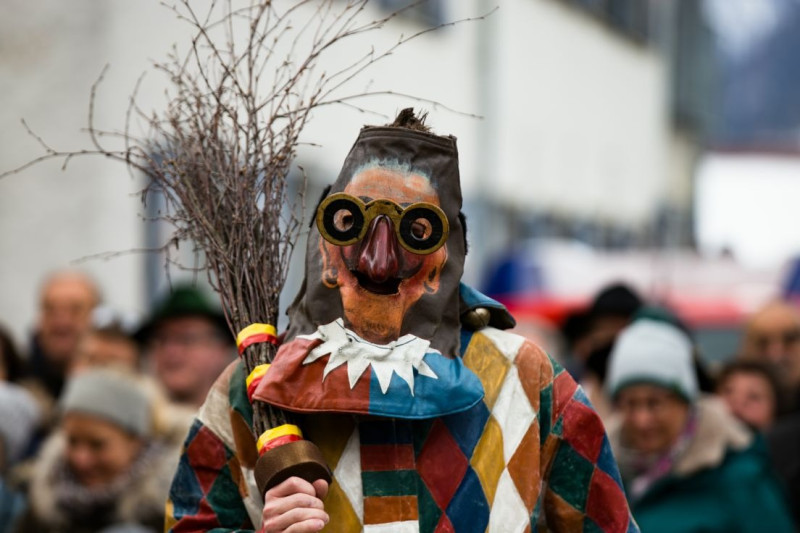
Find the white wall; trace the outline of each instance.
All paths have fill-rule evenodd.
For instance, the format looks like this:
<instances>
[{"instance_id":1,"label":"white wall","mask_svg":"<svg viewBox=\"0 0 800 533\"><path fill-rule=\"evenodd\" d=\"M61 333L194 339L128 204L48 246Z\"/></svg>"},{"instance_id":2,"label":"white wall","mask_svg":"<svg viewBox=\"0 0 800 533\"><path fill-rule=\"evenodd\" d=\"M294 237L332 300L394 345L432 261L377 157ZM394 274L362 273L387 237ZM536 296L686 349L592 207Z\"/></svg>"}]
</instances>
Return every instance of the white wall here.
<instances>
[{"instance_id":1,"label":"white wall","mask_svg":"<svg viewBox=\"0 0 800 533\"><path fill-rule=\"evenodd\" d=\"M611 222L637 224L649 219L665 187L665 164L668 128L665 69L660 58L651 50L615 34L592 18L561 2L545 1L506 2L498 13L497 83L495 89L499 118L496 131L497 175L490 191L508 203L519 206L546 206L565 214L592 216Z\"/></svg>"},{"instance_id":2,"label":"white wall","mask_svg":"<svg viewBox=\"0 0 800 533\"><path fill-rule=\"evenodd\" d=\"M696 208L698 213L696 224L699 247L711 255L726 250L742 263L754 267L763 267L782 264L794 257L800 256L800 210L797 205L800 200L800 156L748 153L710 153L702 161L697 170Z\"/></svg>"},{"instance_id":3,"label":"white wall","mask_svg":"<svg viewBox=\"0 0 800 533\"><path fill-rule=\"evenodd\" d=\"M0 108L0 172L14 168L42 154L42 150L22 127L21 118L56 150L76 150L91 147L86 129L91 87L107 63L110 67L98 91L96 117L98 128L118 131L123 129L128 98L140 74L150 67L150 58L160 56L178 37L175 21L155 2L103 1L78 0L73 2L8 0L4 5L0 25L0 92L3 104ZM48 271L65 267L78 267L90 273L100 283L107 302L128 313L144 312L142 254L129 252L143 246L142 208L138 193L144 185L139 176L131 176L123 165L97 157L74 158L63 172L60 161L43 163L0 180L0 323L10 326L19 344L24 344L33 325L39 283ZM150 84L139 99L147 109L162 92ZM124 253L109 259L89 258L95 254Z\"/></svg>"}]
</instances>

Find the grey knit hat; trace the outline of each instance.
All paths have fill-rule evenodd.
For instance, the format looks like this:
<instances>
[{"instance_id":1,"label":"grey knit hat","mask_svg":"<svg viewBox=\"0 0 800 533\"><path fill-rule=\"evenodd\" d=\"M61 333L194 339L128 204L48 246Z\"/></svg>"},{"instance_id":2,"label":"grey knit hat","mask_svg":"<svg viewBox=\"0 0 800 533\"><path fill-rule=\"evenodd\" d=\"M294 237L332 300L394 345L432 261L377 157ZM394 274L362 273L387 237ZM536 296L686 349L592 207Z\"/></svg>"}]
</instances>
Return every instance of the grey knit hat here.
<instances>
[{"instance_id":1,"label":"grey knit hat","mask_svg":"<svg viewBox=\"0 0 800 533\"><path fill-rule=\"evenodd\" d=\"M693 364L692 345L686 334L676 327L663 321L640 318L627 327L619 334L611 352L606 384L609 395L613 398L626 386L637 384L656 384L674 391L690 402L694 401L698 393L697 380Z\"/></svg>"},{"instance_id":2,"label":"grey knit hat","mask_svg":"<svg viewBox=\"0 0 800 533\"><path fill-rule=\"evenodd\" d=\"M111 369L88 369L70 379L60 399L60 411L62 415L70 413L81 413L96 416L114 424L135 436L146 437L152 433L152 407L150 397L144 385L133 376Z\"/></svg>"}]
</instances>

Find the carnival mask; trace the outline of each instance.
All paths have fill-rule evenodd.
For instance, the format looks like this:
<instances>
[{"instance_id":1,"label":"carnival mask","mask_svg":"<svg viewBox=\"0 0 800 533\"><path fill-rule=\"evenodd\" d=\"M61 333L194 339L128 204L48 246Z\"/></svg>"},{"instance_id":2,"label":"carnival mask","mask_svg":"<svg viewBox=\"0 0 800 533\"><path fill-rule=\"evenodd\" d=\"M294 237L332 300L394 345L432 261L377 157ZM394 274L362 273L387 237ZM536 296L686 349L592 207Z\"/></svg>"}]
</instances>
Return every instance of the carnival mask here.
<instances>
[{"instance_id":1,"label":"carnival mask","mask_svg":"<svg viewBox=\"0 0 800 533\"><path fill-rule=\"evenodd\" d=\"M432 347L449 357L458 352L458 286L463 268L465 250L463 231L459 217L461 200L455 139L400 127L366 127L359 135L330 194L320 202L309 238L306 277L303 290L289 311L291 321L288 338L313 331L315 327L342 318L346 327L368 342L384 345L408 334L430 341Z\"/></svg>"}]
</instances>

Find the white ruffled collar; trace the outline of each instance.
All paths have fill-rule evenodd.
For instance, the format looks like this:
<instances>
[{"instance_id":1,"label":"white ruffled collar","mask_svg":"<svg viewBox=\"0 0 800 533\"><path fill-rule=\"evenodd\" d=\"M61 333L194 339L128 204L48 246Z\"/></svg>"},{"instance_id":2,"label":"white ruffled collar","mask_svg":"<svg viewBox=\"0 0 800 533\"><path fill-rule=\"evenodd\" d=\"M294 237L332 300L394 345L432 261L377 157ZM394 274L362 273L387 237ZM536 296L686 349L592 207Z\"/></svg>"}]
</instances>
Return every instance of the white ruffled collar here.
<instances>
[{"instance_id":1,"label":"white ruffled collar","mask_svg":"<svg viewBox=\"0 0 800 533\"><path fill-rule=\"evenodd\" d=\"M379 382L382 393L386 394L390 385L392 373L397 374L408 386L414 396L414 369L422 376L438 379L437 375L423 360L426 354L431 353L440 354L437 350L430 348L430 342L410 334L405 335L386 345L382 345L369 342L344 326L343 321L341 317L333 322L318 327L317 331L309 335L301 335L297 337L309 340L319 340L323 342L309 352L302 365L307 365L326 355L330 356L323 373L323 381L332 370L342 365L346 365L351 390L370 365Z\"/></svg>"}]
</instances>

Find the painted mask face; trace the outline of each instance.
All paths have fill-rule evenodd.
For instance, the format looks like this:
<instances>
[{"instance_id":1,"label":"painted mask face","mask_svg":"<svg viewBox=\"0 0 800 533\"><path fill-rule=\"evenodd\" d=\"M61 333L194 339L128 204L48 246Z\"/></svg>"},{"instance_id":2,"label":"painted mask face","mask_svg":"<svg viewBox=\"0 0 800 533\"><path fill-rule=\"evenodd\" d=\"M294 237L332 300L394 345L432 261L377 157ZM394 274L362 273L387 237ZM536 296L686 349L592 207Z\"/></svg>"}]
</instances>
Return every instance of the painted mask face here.
<instances>
[{"instance_id":1,"label":"painted mask face","mask_svg":"<svg viewBox=\"0 0 800 533\"><path fill-rule=\"evenodd\" d=\"M317 221L322 238L320 244L323 261L323 283L332 288L338 287L341 295L346 326L370 342L385 344L399 337L404 318L409 309L424 293L435 294L438 289L441 273L447 258L446 238L449 227L446 217L439 207L438 196L425 176L377 166L361 171L345 188L344 193L329 197L319 207Z\"/></svg>"},{"instance_id":2,"label":"painted mask face","mask_svg":"<svg viewBox=\"0 0 800 533\"><path fill-rule=\"evenodd\" d=\"M306 276L300 292L288 312L291 319L285 340L313 333L318 327L342 319L347 327L368 342L384 345L408 334L429 341L432 348L449 357L457 355L460 340L459 289L466 251L462 224L459 215L462 203L455 138L397 127L364 127L353 146L331 191L320 203L316 223L311 226L306 253Z\"/></svg>"}]
</instances>

